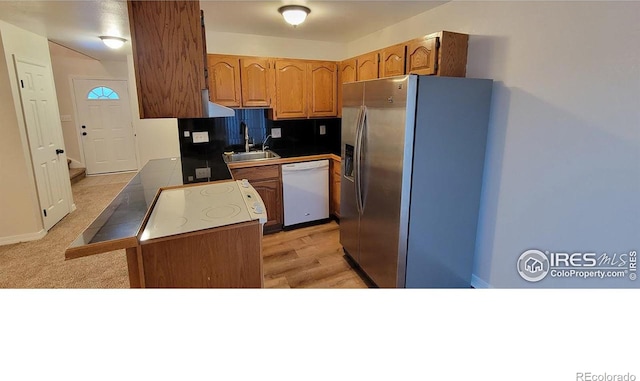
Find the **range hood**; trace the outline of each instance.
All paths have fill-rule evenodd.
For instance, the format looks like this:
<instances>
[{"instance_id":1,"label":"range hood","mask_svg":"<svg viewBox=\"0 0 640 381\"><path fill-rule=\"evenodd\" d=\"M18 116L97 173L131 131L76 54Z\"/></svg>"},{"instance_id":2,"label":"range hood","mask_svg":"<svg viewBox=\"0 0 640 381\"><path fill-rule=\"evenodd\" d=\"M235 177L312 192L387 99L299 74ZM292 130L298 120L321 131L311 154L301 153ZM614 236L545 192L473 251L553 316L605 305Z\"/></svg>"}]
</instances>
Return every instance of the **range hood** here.
<instances>
[{"instance_id":1,"label":"range hood","mask_svg":"<svg viewBox=\"0 0 640 381\"><path fill-rule=\"evenodd\" d=\"M209 92L207 88L202 91L202 101L204 113L204 117L235 117L235 111L232 109L222 105L214 103L209 101Z\"/></svg>"}]
</instances>

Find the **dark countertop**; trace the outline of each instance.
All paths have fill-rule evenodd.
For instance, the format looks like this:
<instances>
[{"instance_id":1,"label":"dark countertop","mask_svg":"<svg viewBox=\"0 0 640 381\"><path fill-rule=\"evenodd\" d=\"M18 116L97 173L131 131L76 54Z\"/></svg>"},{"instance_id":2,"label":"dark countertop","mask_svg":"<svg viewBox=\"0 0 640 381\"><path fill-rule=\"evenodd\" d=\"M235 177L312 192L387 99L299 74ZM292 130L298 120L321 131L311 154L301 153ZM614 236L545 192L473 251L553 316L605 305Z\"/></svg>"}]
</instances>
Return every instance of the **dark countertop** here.
<instances>
[{"instance_id":1,"label":"dark countertop","mask_svg":"<svg viewBox=\"0 0 640 381\"><path fill-rule=\"evenodd\" d=\"M141 227L145 217L151 206L160 188L208 181L231 180L232 176L226 164L220 159L215 159L211 162L206 161L188 160L183 161L179 158L162 159L150 160L123 189L96 219L92 223L69 247L66 254L67 259L100 253L107 247L108 251L130 247L133 244ZM192 172L202 176L196 179Z\"/></svg>"}]
</instances>

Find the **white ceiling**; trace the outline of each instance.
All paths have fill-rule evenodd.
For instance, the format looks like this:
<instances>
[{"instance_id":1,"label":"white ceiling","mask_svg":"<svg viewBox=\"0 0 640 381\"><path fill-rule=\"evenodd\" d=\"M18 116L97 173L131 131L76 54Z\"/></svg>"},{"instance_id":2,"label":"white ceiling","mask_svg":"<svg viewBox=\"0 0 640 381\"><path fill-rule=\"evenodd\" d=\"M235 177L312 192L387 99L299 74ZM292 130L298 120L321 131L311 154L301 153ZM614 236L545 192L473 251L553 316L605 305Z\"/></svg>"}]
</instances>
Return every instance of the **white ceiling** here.
<instances>
[{"instance_id":1,"label":"white ceiling","mask_svg":"<svg viewBox=\"0 0 640 381\"><path fill-rule=\"evenodd\" d=\"M303 0L287 1L219 1L201 0L200 4L205 16L206 31L239 33L322 41L349 42L442 4L445 1L307 1ZM99 35L115 35L130 39L126 0L86 0L64 1L40 0L0 0L0 19L43 36L54 42L100 60L123 60L131 50L130 42L118 51L107 49L99 39ZM277 10L280 6L294 3L308 6L312 10L306 21L295 28L285 23Z\"/></svg>"}]
</instances>

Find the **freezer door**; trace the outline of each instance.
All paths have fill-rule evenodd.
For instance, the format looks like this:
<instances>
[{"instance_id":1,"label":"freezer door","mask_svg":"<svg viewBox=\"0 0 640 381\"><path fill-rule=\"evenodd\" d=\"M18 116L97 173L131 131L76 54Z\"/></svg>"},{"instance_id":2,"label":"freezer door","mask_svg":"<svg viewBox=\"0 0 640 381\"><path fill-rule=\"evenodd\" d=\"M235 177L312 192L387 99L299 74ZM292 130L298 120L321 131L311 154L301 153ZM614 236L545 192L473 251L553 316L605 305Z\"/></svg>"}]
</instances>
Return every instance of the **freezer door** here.
<instances>
[{"instance_id":1,"label":"freezer door","mask_svg":"<svg viewBox=\"0 0 640 381\"><path fill-rule=\"evenodd\" d=\"M362 179L363 205L360 226L360 249L359 264L368 276L380 287L404 287L404 265L406 258L406 231L408 227L408 201L412 150L415 107L415 76L405 76L365 82L365 103L366 113L362 143ZM412 85L413 101L407 99L409 85Z\"/></svg>"},{"instance_id":2,"label":"freezer door","mask_svg":"<svg viewBox=\"0 0 640 381\"><path fill-rule=\"evenodd\" d=\"M354 165L355 165L355 154L356 134L358 127L363 101L363 83L349 83L343 85L342 133L341 146L341 159L340 222L340 243L348 254L358 263L359 257L359 215L356 197Z\"/></svg>"}]
</instances>

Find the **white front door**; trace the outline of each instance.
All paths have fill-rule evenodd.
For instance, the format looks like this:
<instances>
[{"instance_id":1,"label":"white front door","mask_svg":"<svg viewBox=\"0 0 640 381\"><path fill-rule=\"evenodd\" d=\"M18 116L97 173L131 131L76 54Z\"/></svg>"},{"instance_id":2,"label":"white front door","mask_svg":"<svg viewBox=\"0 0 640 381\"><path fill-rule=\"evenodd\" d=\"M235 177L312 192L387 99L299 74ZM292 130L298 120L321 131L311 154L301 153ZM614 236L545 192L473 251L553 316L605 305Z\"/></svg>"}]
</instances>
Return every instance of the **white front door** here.
<instances>
[{"instance_id":1,"label":"white front door","mask_svg":"<svg viewBox=\"0 0 640 381\"><path fill-rule=\"evenodd\" d=\"M74 90L82 143L87 174L96 174L137 170L137 165L133 131L127 87L127 81L116 80L73 79Z\"/></svg>"},{"instance_id":2,"label":"white front door","mask_svg":"<svg viewBox=\"0 0 640 381\"><path fill-rule=\"evenodd\" d=\"M54 97L53 79L50 71L47 66L27 61L19 58L15 58L16 69L18 74L19 86L23 112L34 170L34 175L43 218L44 229L48 230L70 212L71 206L70 194L66 190L70 187L70 183L62 137L61 127Z\"/></svg>"}]
</instances>

